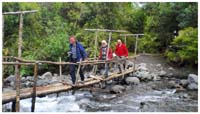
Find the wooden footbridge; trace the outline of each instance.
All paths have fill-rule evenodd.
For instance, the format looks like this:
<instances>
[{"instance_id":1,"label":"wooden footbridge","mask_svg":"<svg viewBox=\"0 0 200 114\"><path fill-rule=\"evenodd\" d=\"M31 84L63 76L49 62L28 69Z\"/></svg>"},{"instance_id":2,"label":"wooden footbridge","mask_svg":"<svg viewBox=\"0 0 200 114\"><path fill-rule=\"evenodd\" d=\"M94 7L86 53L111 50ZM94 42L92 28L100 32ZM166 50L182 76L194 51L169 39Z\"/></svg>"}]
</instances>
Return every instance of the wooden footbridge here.
<instances>
[{"instance_id":1,"label":"wooden footbridge","mask_svg":"<svg viewBox=\"0 0 200 114\"><path fill-rule=\"evenodd\" d=\"M133 62L132 67L131 67L127 69L123 69L123 72L121 73L113 73L106 78L103 76L91 75L90 78L85 79L84 84L80 84L78 80L78 77L80 66L84 65L94 65L110 63L115 63L117 64L121 62L119 61L124 61L124 59L103 60L95 60L81 61L77 63L65 62L59 62L45 61L41 61L25 60L15 57L10 57L6 56L8 57L4 57L4 59L9 58L16 61L17 62L2 62L3 64L3 66L8 65L15 65L16 85L16 92L15 90L7 92L2 92L2 103L4 104L10 102L12 102L12 110L14 111L19 110L20 105L20 101L21 99L32 98L32 104L31 111L34 111L35 106L36 96L42 96L50 94L55 93L66 91L73 89L76 89L88 86L95 84L101 84L101 83L106 81L111 80L118 77L123 77L127 74L131 73L135 71L135 66L134 62ZM77 77L76 86L72 86L72 85L65 82L61 82L54 84L40 87L36 87L37 81L37 76L38 66L40 65L44 65L44 64L63 65L68 65L73 64L78 65L78 69L76 74ZM24 65L28 66L33 65L34 67L34 86L31 88L24 88L20 89L20 75L19 70L20 72L20 66L22 66ZM133 61L136 59L137 56L132 56L134 57L129 57L125 59Z\"/></svg>"},{"instance_id":2,"label":"wooden footbridge","mask_svg":"<svg viewBox=\"0 0 200 114\"><path fill-rule=\"evenodd\" d=\"M4 61L2 62L3 66L8 65L13 65L15 66L16 86L16 92L15 90L8 92L2 92L2 103L4 104L10 102L12 102L12 111L14 111L19 112L20 106L20 99L32 98L32 102L31 111L34 112L35 106L36 96L41 96L59 92L65 91L76 88L80 88L91 85L99 83L100 84L103 82L119 77L123 77L127 74L131 73L135 71L135 64L133 63L132 67L128 69L123 69L122 73L113 73L109 76L106 78L103 76L99 76L95 75L97 67L98 64L102 64L113 63L118 64L122 61L124 61L124 59L122 60L118 59L108 60L102 61L104 60L97 60L97 49L98 45L97 41L98 36L98 32L107 32L109 33L108 42L108 48L110 47L111 37L111 36L113 32L117 33L128 32L124 30L119 30L97 29L85 29L86 31L95 32L96 32L95 43L96 48L95 51L94 59L93 59L86 61L82 61L75 63L67 62L63 62L62 63L61 58L59 62L46 61L32 60L23 60L21 56L22 54L22 47L23 41L22 37L23 25L23 15L31 13L35 13L38 11L36 10L32 10L30 11L9 12L5 12L4 11L2 21L3 19L3 30L4 28L4 15L19 15L20 17L19 26L19 30L18 51L18 57L4 56L3 59L11 59L14 61L10 62ZM78 65L78 68L76 74L76 86L74 87L71 85L65 82L61 82L51 85L40 87L36 87L37 81L38 65L48 64L59 65L60 73L61 76L61 69L63 65L68 65L73 64ZM20 67L25 65L26 66L34 66L34 83L33 88L26 88L20 89ZM93 72L94 74L89 77L91 78L85 79L85 80L84 84L80 85L78 78L79 71L81 67L86 65L93 65ZM125 44L126 42L126 36L136 36L135 51L135 55L136 55L137 47L137 40L139 35L144 35L142 34L123 34L120 36L125 36ZM137 56L133 57L129 57L125 60L132 59L130 60L135 60ZM4 30L3 33L2 37L4 37ZM107 52L107 57L108 55L108 50Z\"/></svg>"}]
</instances>

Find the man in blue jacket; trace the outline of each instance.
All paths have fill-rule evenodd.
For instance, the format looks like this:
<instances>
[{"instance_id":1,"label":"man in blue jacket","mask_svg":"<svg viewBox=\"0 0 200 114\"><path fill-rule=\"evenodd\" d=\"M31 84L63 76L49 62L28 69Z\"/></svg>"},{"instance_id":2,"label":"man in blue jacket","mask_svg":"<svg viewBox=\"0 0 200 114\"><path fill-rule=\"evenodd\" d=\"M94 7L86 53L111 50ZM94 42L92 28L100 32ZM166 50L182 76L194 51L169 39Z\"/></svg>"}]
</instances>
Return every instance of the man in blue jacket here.
<instances>
[{"instance_id":1,"label":"man in blue jacket","mask_svg":"<svg viewBox=\"0 0 200 114\"><path fill-rule=\"evenodd\" d=\"M70 60L70 62L71 62L75 63L80 61L81 59L82 61L87 59L87 54L85 50L81 44L77 41L76 42L76 38L73 36L71 36L69 40L70 42L70 46L69 44L70 50L70 52L68 52ZM71 64L70 67L70 73L73 85L74 87L75 85L76 78L75 73L75 69L77 66L78 65ZM83 68L80 68L80 72L79 73L81 78L81 82L83 85L84 81L84 75L82 69Z\"/></svg>"}]
</instances>

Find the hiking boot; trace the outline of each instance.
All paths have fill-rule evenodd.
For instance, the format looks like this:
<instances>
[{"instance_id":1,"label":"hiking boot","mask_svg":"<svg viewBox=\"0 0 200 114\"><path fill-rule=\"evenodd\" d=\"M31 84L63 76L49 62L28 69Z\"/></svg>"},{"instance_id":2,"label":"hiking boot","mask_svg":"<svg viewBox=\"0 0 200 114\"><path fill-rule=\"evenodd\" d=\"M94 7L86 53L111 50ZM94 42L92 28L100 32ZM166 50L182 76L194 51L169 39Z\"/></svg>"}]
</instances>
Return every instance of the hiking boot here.
<instances>
[{"instance_id":1,"label":"hiking boot","mask_svg":"<svg viewBox=\"0 0 200 114\"><path fill-rule=\"evenodd\" d=\"M75 84L70 85L73 87L74 87L77 85Z\"/></svg>"}]
</instances>

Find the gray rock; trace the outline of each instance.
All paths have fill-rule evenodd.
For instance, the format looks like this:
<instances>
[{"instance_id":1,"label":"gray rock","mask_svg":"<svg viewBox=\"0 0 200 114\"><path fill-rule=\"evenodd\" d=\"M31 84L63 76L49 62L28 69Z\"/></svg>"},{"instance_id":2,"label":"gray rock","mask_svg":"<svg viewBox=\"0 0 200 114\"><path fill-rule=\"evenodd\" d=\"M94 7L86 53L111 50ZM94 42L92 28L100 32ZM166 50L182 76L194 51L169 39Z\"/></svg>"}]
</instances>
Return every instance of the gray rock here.
<instances>
[{"instance_id":1,"label":"gray rock","mask_svg":"<svg viewBox=\"0 0 200 114\"><path fill-rule=\"evenodd\" d=\"M148 68L146 67L146 63L140 63L136 68L136 70L141 71L148 71Z\"/></svg>"},{"instance_id":2,"label":"gray rock","mask_svg":"<svg viewBox=\"0 0 200 114\"><path fill-rule=\"evenodd\" d=\"M132 61L128 60L126 60L126 66L128 70L131 66L132 68L134 63Z\"/></svg>"},{"instance_id":3,"label":"gray rock","mask_svg":"<svg viewBox=\"0 0 200 114\"><path fill-rule=\"evenodd\" d=\"M169 81L168 84L169 88L175 88L177 84L176 81Z\"/></svg>"},{"instance_id":4,"label":"gray rock","mask_svg":"<svg viewBox=\"0 0 200 114\"><path fill-rule=\"evenodd\" d=\"M12 82L16 81L16 79L15 75L12 75L8 76L5 80L5 82Z\"/></svg>"},{"instance_id":5,"label":"gray rock","mask_svg":"<svg viewBox=\"0 0 200 114\"><path fill-rule=\"evenodd\" d=\"M34 81L34 77L32 76L27 76L26 79L28 81Z\"/></svg>"},{"instance_id":6,"label":"gray rock","mask_svg":"<svg viewBox=\"0 0 200 114\"><path fill-rule=\"evenodd\" d=\"M44 86L48 85L48 82L45 80L38 80L36 85L39 86Z\"/></svg>"},{"instance_id":7,"label":"gray rock","mask_svg":"<svg viewBox=\"0 0 200 114\"><path fill-rule=\"evenodd\" d=\"M52 77L52 73L51 72L47 72L45 73L41 76L39 77L42 79L48 79Z\"/></svg>"},{"instance_id":8,"label":"gray rock","mask_svg":"<svg viewBox=\"0 0 200 114\"><path fill-rule=\"evenodd\" d=\"M158 64L155 66L160 67L161 67L161 64Z\"/></svg>"},{"instance_id":9,"label":"gray rock","mask_svg":"<svg viewBox=\"0 0 200 114\"><path fill-rule=\"evenodd\" d=\"M28 81L25 83L26 87L33 87L33 82Z\"/></svg>"},{"instance_id":10,"label":"gray rock","mask_svg":"<svg viewBox=\"0 0 200 114\"><path fill-rule=\"evenodd\" d=\"M172 67L167 68L172 71L175 69Z\"/></svg>"},{"instance_id":11,"label":"gray rock","mask_svg":"<svg viewBox=\"0 0 200 114\"><path fill-rule=\"evenodd\" d=\"M190 90L198 90L198 85L195 83L190 83L187 88Z\"/></svg>"},{"instance_id":12,"label":"gray rock","mask_svg":"<svg viewBox=\"0 0 200 114\"><path fill-rule=\"evenodd\" d=\"M167 73L166 76L171 77L174 75L171 71L170 73Z\"/></svg>"},{"instance_id":13,"label":"gray rock","mask_svg":"<svg viewBox=\"0 0 200 114\"><path fill-rule=\"evenodd\" d=\"M54 72L54 76L57 77L59 75L55 73Z\"/></svg>"},{"instance_id":14,"label":"gray rock","mask_svg":"<svg viewBox=\"0 0 200 114\"><path fill-rule=\"evenodd\" d=\"M11 81L13 82L10 82L10 86L15 87L16 87L15 81Z\"/></svg>"},{"instance_id":15,"label":"gray rock","mask_svg":"<svg viewBox=\"0 0 200 114\"><path fill-rule=\"evenodd\" d=\"M165 76L167 73L163 70L161 70L159 74L161 76Z\"/></svg>"},{"instance_id":16,"label":"gray rock","mask_svg":"<svg viewBox=\"0 0 200 114\"><path fill-rule=\"evenodd\" d=\"M161 80L161 77L157 75L159 74L154 73L152 73L150 74L153 80L156 81Z\"/></svg>"},{"instance_id":17,"label":"gray rock","mask_svg":"<svg viewBox=\"0 0 200 114\"><path fill-rule=\"evenodd\" d=\"M125 80L127 84L132 85L137 85L141 82L140 81L137 77L127 77Z\"/></svg>"},{"instance_id":18,"label":"gray rock","mask_svg":"<svg viewBox=\"0 0 200 114\"><path fill-rule=\"evenodd\" d=\"M116 85L112 87L111 88L110 92L113 93L122 93L125 89L126 88L120 85Z\"/></svg>"},{"instance_id":19,"label":"gray rock","mask_svg":"<svg viewBox=\"0 0 200 114\"><path fill-rule=\"evenodd\" d=\"M189 84L194 83L198 84L198 76L194 74L189 74L188 77L188 82Z\"/></svg>"},{"instance_id":20,"label":"gray rock","mask_svg":"<svg viewBox=\"0 0 200 114\"><path fill-rule=\"evenodd\" d=\"M21 83L22 83L26 82L26 78L25 77L21 77Z\"/></svg>"},{"instance_id":21,"label":"gray rock","mask_svg":"<svg viewBox=\"0 0 200 114\"><path fill-rule=\"evenodd\" d=\"M143 66L140 66L136 69L139 71L148 71L148 69L147 68Z\"/></svg>"},{"instance_id":22,"label":"gray rock","mask_svg":"<svg viewBox=\"0 0 200 114\"><path fill-rule=\"evenodd\" d=\"M184 86L182 87L187 87L188 83L188 80L184 79L180 81L180 85Z\"/></svg>"}]
</instances>

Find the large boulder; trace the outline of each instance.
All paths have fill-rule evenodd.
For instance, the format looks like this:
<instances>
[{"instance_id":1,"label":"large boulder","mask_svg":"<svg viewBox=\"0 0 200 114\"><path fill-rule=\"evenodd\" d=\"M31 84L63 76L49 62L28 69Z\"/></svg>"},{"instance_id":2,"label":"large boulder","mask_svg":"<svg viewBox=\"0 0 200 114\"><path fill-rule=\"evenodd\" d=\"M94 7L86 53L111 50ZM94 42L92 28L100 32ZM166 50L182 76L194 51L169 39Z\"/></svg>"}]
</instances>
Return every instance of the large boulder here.
<instances>
[{"instance_id":1,"label":"large boulder","mask_svg":"<svg viewBox=\"0 0 200 114\"><path fill-rule=\"evenodd\" d=\"M198 76L194 74L189 74L188 77L188 82L189 84L193 83L198 84Z\"/></svg>"},{"instance_id":2,"label":"large boulder","mask_svg":"<svg viewBox=\"0 0 200 114\"><path fill-rule=\"evenodd\" d=\"M189 84L187 88L190 90L197 90L198 88L198 84L194 83L190 83L192 84Z\"/></svg>"},{"instance_id":3,"label":"large boulder","mask_svg":"<svg viewBox=\"0 0 200 114\"><path fill-rule=\"evenodd\" d=\"M8 82L15 82L16 80L16 79L15 75L11 75L9 76L3 81Z\"/></svg>"},{"instance_id":4,"label":"large boulder","mask_svg":"<svg viewBox=\"0 0 200 114\"><path fill-rule=\"evenodd\" d=\"M51 72L47 72L45 73L41 76L38 78L43 79L47 79L52 78L52 73Z\"/></svg>"},{"instance_id":5,"label":"large boulder","mask_svg":"<svg viewBox=\"0 0 200 114\"><path fill-rule=\"evenodd\" d=\"M127 84L132 85L137 85L141 82L140 81L137 77L127 77L125 80Z\"/></svg>"},{"instance_id":6,"label":"large boulder","mask_svg":"<svg viewBox=\"0 0 200 114\"><path fill-rule=\"evenodd\" d=\"M151 80L152 78L153 77L149 74L150 73L146 71L142 71L140 72L136 72L136 77L140 78L142 81Z\"/></svg>"},{"instance_id":7,"label":"large boulder","mask_svg":"<svg viewBox=\"0 0 200 114\"><path fill-rule=\"evenodd\" d=\"M126 88L120 85L113 85L115 86L111 87L110 92L113 93L122 93L125 89Z\"/></svg>"}]
</instances>

